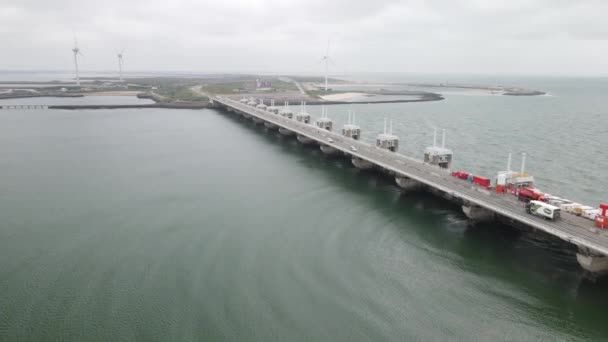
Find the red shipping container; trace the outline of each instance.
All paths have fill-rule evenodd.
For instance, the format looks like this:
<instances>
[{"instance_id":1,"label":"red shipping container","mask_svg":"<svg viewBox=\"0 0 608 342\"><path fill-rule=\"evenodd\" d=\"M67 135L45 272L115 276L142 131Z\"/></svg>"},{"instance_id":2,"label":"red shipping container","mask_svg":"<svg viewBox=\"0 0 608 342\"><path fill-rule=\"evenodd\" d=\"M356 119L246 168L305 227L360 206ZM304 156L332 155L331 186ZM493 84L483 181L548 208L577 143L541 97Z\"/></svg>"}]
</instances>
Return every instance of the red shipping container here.
<instances>
[{"instance_id":1,"label":"red shipping container","mask_svg":"<svg viewBox=\"0 0 608 342\"><path fill-rule=\"evenodd\" d=\"M596 227L601 228L608 228L608 217L602 215L598 215L596 218L595 223Z\"/></svg>"},{"instance_id":2,"label":"red shipping container","mask_svg":"<svg viewBox=\"0 0 608 342\"><path fill-rule=\"evenodd\" d=\"M486 187L489 187L490 185L490 179L486 178L487 177L478 176L474 175L476 176L473 176L473 183Z\"/></svg>"}]
</instances>

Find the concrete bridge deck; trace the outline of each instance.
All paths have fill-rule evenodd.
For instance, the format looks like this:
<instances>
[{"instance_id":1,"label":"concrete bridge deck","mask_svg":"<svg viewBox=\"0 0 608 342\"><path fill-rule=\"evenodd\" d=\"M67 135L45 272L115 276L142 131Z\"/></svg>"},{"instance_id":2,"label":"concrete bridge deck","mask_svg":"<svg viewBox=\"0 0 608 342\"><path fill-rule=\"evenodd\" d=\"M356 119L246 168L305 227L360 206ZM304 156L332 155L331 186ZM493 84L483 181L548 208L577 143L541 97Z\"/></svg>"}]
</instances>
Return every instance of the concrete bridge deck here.
<instances>
[{"instance_id":1,"label":"concrete bridge deck","mask_svg":"<svg viewBox=\"0 0 608 342\"><path fill-rule=\"evenodd\" d=\"M587 248L591 252L606 256L608 252L608 232L594 228L593 221L565 213L560 220L551 221L527 214L524 209L524 204L511 195L499 194L476 187L463 180L453 177L445 170L438 167L410 157L373 146L363 142L345 137L338 133L321 129L312 124L306 124L255 108L231 99L220 97L210 97L214 104L249 114L253 116L314 140L321 144L328 145L347 154L370 162L396 174L407 177L475 205L489 210L499 215L540 230L581 247ZM332 138L333 142L329 143L328 138ZM351 146L355 147L356 151L352 150Z\"/></svg>"}]
</instances>

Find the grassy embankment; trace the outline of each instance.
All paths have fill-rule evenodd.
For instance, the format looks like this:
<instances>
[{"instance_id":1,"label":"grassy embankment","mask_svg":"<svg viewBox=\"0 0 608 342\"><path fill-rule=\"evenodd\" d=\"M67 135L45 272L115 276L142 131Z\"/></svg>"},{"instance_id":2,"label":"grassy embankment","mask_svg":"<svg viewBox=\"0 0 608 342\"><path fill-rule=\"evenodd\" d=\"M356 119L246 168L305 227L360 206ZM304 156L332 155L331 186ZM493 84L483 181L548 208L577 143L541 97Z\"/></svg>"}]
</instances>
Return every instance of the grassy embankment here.
<instances>
[{"instance_id":1,"label":"grassy embankment","mask_svg":"<svg viewBox=\"0 0 608 342\"><path fill-rule=\"evenodd\" d=\"M263 78L266 80L271 80L272 88L268 90L260 90L256 89L256 83L255 78L243 78L241 79L219 80L211 80L202 86L202 90L209 93L218 94L223 94L227 95L231 94L252 93L261 93L293 91L298 91L298 88L291 82L286 82L273 78Z\"/></svg>"},{"instance_id":2,"label":"grassy embankment","mask_svg":"<svg viewBox=\"0 0 608 342\"><path fill-rule=\"evenodd\" d=\"M202 79L174 78L166 77L168 78L151 78L129 79L129 83L133 83L139 85L147 87L156 87L152 92L165 98L164 102L195 102L208 101L208 98L192 91L190 88L201 83Z\"/></svg>"}]
</instances>

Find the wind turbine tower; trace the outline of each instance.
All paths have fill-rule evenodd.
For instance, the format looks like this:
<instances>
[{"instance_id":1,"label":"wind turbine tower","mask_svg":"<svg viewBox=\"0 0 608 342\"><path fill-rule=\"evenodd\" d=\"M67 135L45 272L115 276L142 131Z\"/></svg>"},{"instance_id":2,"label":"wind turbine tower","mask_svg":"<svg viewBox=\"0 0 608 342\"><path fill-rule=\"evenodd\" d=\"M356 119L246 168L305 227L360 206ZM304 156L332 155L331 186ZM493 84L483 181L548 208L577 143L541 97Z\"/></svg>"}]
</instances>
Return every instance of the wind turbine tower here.
<instances>
[{"instance_id":1,"label":"wind turbine tower","mask_svg":"<svg viewBox=\"0 0 608 342\"><path fill-rule=\"evenodd\" d=\"M328 90L328 75L329 63L331 60L330 56L329 58L330 41L328 38L327 48L325 56L323 56L321 60L325 63L325 92L329 91Z\"/></svg>"},{"instance_id":2,"label":"wind turbine tower","mask_svg":"<svg viewBox=\"0 0 608 342\"><path fill-rule=\"evenodd\" d=\"M80 86L79 72L78 65L78 56L79 54L82 55L78 46L76 38L74 38L74 48L72 49L74 56L74 60L76 79L76 85L79 86Z\"/></svg>"},{"instance_id":3,"label":"wind turbine tower","mask_svg":"<svg viewBox=\"0 0 608 342\"><path fill-rule=\"evenodd\" d=\"M122 71L123 65L123 51L119 51L121 52L117 53L119 70L119 78L122 83L123 80L123 69Z\"/></svg>"}]
</instances>

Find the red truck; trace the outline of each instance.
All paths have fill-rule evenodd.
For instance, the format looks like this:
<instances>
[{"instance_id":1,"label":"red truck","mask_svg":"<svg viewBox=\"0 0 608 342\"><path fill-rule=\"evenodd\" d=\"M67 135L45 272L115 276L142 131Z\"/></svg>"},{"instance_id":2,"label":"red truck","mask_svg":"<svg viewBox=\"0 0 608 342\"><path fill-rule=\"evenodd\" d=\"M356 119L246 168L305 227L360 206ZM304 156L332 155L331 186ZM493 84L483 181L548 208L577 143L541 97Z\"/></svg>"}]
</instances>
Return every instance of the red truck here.
<instances>
[{"instance_id":1,"label":"red truck","mask_svg":"<svg viewBox=\"0 0 608 342\"><path fill-rule=\"evenodd\" d=\"M455 170L451 172L451 175L460 179L462 179L466 180L468 178L469 174L467 172Z\"/></svg>"},{"instance_id":2,"label":"red truck","mask_svg":"<svg viewBox=\"0 0 608 342\"><path fill-rule=\"evenodd\" d=\"M521 201L528 202L532 200L540 200L543 196L543 194L532 189L523 187L517 190L517 195L519 200Z\"/></svg>"}]
</instances>

